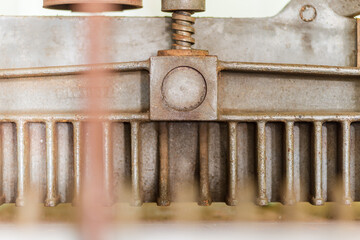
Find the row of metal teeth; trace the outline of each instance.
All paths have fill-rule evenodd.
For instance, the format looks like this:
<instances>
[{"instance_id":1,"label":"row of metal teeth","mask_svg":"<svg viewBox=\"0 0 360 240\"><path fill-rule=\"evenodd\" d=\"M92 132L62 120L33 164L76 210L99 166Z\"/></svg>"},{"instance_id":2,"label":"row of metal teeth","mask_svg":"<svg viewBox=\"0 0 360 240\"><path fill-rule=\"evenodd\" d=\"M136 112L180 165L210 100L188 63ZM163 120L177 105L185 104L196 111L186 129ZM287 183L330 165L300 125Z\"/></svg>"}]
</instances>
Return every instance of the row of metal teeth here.
<instances>
[{"instance_id":1,"label":"row of metal teeth","mask_svg":"<svg viewBox=\"0 0 360 240\"><path fill-rule=\"evenodd\" d=\"M82 156L81 134L83 130L83 123L75 119L62 119L52 120L36 118L32 121L20 120L10 121L16 123L17 155L17 164L18 168L16 205L21 206L25 205L25 194L28 190L29 158L29 135L27 126L29 122L46 122L46 206L56 206L59 202L59 196L57 188L56 122L69 122L73 123L74 163L74 200L79 199L81 184L81 173L80 169ZM256 149L257 181L256 192L258 205L265 206L270 202L266 193L267 189L266 166L267 159L266 154L266 121L257 121L256 126ZM313 205L323 205L326 201L322 187L323 179L323 154L322 147L323 143L322 134L323 122L316 120L313 124L313 135L312 146L314 154L313 165L314 179L312 201ZM238 174L238 137L237 128L238 122L228 122L229 140L227 205L237 205L239 193L237 184ZM159 193L158 204L168 206L171 202L169 183L169 136L168 123L160 123L159 133L160 163ZM284 202L289 205L296 203L296 198L294 167L295 162L294 141L294 121L285 121L285 146L286 150L284 175L286 180ZM200 169L200 195L199 204L204 205L210 205L212 201L210 190L208 130L208 123L201 123L199 127ZM132 205L141 206L143 202L140 179L140 122L131 122L131 177ZM341 142L342 188L342 197L344 204L352 204L350 172L351 167L350 162L350 130L351 122L345 119L341 124L340 138ZM103 122L103 128L104 160L106 165L105 182L106 192L111 192L112 179L111 154L110 148L111 136L110 122ZM118 116L115 120L122 122L128 121L125 116ZM0 193L0 203L4 203L4 197L1 188Z\"/></svg>"}]
</instances>

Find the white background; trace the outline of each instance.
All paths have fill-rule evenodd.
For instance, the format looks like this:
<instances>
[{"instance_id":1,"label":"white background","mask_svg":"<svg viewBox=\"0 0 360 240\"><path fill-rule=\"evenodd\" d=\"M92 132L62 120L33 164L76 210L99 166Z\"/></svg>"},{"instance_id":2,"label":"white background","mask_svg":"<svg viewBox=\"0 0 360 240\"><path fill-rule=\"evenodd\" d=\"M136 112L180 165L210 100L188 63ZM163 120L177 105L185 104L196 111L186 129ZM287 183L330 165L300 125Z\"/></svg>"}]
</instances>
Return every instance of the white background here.
<instances>
[{"instance_id":1,"label":"white background","mask_svg":"<svg viewBox=\"0 0 360 240\"><path fill-rule=\"evenodd\" d=\"M276 15L290 0L206 0L207 6L206 12L197 14L199 16L226 17L260 17ZM0 0L0 15L82 15L78 13L72 13L68 11L63 11L47 10L42 8L42 0ZM143 9L121 12L109 13L105 15L126 16L165 16L170 14L161 12L161 0L143 0Z\"/></svg>"}]
</instances>

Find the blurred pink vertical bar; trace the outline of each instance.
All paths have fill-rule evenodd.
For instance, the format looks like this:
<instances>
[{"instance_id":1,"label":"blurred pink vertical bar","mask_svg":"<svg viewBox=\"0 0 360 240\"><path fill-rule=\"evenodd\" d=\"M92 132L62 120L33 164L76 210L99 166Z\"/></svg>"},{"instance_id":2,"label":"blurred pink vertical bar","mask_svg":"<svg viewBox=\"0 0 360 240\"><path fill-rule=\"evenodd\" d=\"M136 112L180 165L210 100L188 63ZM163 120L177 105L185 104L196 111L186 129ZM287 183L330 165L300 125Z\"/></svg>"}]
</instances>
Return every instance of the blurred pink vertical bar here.
<instances>
[{"instance_id":1,"label":"blurred pink vertical bar","mask_svg":"<svg viewBox=\"0 0 360 240\"><path fill-rule=\"evenodd\" d=\"M83 110L89 115L91 120L87 124L87 141L88 147L86 147L87 152L84 159L84 172L82 184L83 190L81 194L82 226L82 238L88 240L97 240L102 239L102 235L106 225L107 220L103 206L105 201L104 196L105 196L103 188L104 178L104 165L103 131L102 125L100 118L105 112L103 101L104 97L97 93L98 89L101 89L106 71L98 68L95 68L86 74L83 81L86 81L86 90L88 98L87 108ZM89 64L96 64L105 61L106 53L102 52L106 37L105 35L106 29L104 18L103 16L92 16L88 18L89 30L88 36L89 42L89 47L86 52ZM108 10L108 5L98 0L89 0L89 3L80 5L81 11L88 12L102 12Z\"/></svg>"},{"instance_id":2,"label":"blurred pink vertical bar","mask_svg":"<svg viewBox=\"0 0 360 240\"><path fill-rule=\"evenodd\" d=\"M3 183L4 181L4 165L3 160L4 162L3 147L4 149L3 140L3 124L0 123L0 182ZM5 197L3 189L3 184L1 184L0 187L0 205L2 205L5 201Z\"/></svg>"}]
</instances>

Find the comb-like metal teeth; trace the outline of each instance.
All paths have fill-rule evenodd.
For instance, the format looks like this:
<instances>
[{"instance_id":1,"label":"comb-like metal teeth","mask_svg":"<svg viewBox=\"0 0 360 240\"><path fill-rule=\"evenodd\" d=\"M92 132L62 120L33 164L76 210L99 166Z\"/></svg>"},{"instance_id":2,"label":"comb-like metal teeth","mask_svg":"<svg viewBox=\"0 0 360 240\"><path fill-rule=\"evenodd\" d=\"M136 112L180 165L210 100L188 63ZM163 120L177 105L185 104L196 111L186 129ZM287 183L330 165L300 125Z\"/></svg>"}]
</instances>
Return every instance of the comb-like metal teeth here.
<instances>
[{"instance_id":1,"label":"comb-like metal teeth","mask_svg":"<svg viewBox=\"0 0 360 240\"><path fill-rule=\"evenodd\" d=\"M342 200L344 204L349 205L352 203L351 189L350 168L350 131L351 123L348 121L344 121L342 122L341 123L341 151L342 171L343 193L343 198Z\"/></svg>"},{"instance_id":2,"label":"comb-like metal teeth","mask_svg":"<svg viewBox=\"0 0 360 240\"><path fill-rule=\"evenodd\" d=\"M285 198L284 203L287 205L291 205L295 204L296 200L296 196L294 186L295 188L294 179L295 181L294 170L294 122L286 122L285 125L285 152L286 150L285 157L285 179L286 177L285 184Z\"/></svg>"},{"instance_id":3,"label":"comb-like metal teeth","mask_svg":"<svg viewBox=\"0 0 360 240\"><path fill-rule=\"evenodd\" d=\"M266 170L266 160L267 162L266 153L266 122L262 121L258 122L257 123L257 173L258 191L258 195L257 204L261 206L265 206L268 205L267 191Z\"/></svg>"},{"instance_id":4,"label":"comb-like metal teeth","mask_svg":"<svg viewBox=\"0 0 360 240\"><path fill-rule=\"evenodd\" d=\"M200 166L200 198L199 205L205 206L209 206L212 202L210 191L209 178L209 151L208 146L209 128L208 123L200 123L199 126L199 138L200 160L199 158Z\"/></svg>"},{"instance_id":5,"label":"comb-like metal teeth","mask_svg":"<svg viewBox=\"0 0 360 240\"><path fill-rule=\"evenodd\" d=\"M76 121L74 122L73 123L73 130L74 160L74 194L73 205L77 205L79 203L80 199L81 190L82 166L83 153L82 150L82 138L83 126L82 122Z\"/></svg>"},{"instance_id":6,"label":"comb-like metal teeth","mask_svg":"<svg viewBox=\"0 0 360 240\"><path fill-rule=\"evenodd\" d=\"M237 151L237 122L230 122L229 125L229 165L228 180L229 184L228 189L227 204L231 206L233 206L237 205L237 184L238 174L237 170L238 166Z\"/></svg>"},{"instance_id":7,"label":"comb-like metal teeth","mask_svg":"<svg viewBox=\"0 0 360 240\"><path fill-rule=\"evenodd\" d=\"M297 168L299 163L295 156L295 141L299 136L295 134L296 121L282 119L277 126L284 123L283 138L283 144L285 151L285 155L273 155L281 158L282 170L267 169L270 161L274 161L273 157L269 160L267 156L267 149L271 149L269 130L276 125L262 120L256 122L256 130L252 130L256 137L254 144L257 171L255 172L257 205L266 206L269 202L280 201L286 205L296 204L300 195L300 188L308 188L296 182L301 178L305 178L312 190L304 190L312 195L312 205L324 205L328 198L333 201L334 182L326 184L326 175L333 174L338 171L342 186L342 203L349 205L355 200L353 194L355 187L351 169L353 137L351 133L352 120L345 119L339 120L339 156L333 151L329 154L335 154L334 165L326 165L325 158L329 153L324 152L329 143L325 136L330 139L337 138L336 131L336 125L332 124L331 135L328 135L329 125L323 125L329 121L313 121L308 126L312 126L312 161L312 166L306 167L309 177L299 175ZM68 188L64 185L61 192L58 188L60 183L58 179L59 163L57 147L59 140L57 124L65 120L54 121L50 118L36 119L36 122L45 123L46 128L46 152L40 153L40 159L46 160L46 169L32 172L30 154L34 146L30 146L30 140L34 137L29 129L34 120L20 118L16 121L16 131L17 141L13 143L17 153L17 184L16 205L21 206L25 205L30 182L31 174L39 174L44 170L44 176L35 177L32 181L43 183L46 194L44 201L45 206L57 206L61 195L62 202L68 201L63 188ZM154 201L144 197L143 187L145 183L142 174L149 170L143 170L141 158L142 154L140 147L143 140L140 133L142 128L142 121L130 121L131 128L129 133L130 139L124 147L129 147L129 159L130 167L123 166L131 178L132 197L131 204L137 206L141 206L143 202ZM213 197L219 199L218 193L212 190L210 170L212 149L209 144L209 122L197 123L198 129L198 158L194 161L198 161L199 168L193 172L200 177L192 183L199 186L199 192L198 201L200 205L208 205L212 203ZM157 196L158 206L169 206L171 201L170 176L169 166L170 148L169 123L161 121L158 125L158 164L153 173L159 177L157 189L147 189ZM238 157L240 149L239 135L238 123L251 124L237 121L228 121L228 128L227 173L222 175L228 179L226 184L227 192L224 197L227 204L233 206L237 205L241 192L239 192L241 178L239 171L242 159ZM114 175L116 171L113 165L115 160L113 155L114 147L114 139L112 135L112 128L113 120L108 119L103 122L104 172L104 194L107 206L116 203L114 193L119 184L115 182ZM74 174L70 182L75 185L70 188L74 190L74 205L78 202L81 195L82 165L84 151L83 134L84 122L72 119L73 139L67 141L73 148L72 153L73 161L62 162L62 166L73 164ZM278 185L274 186L274 174L281 174L284 178ZM2 164L9 165L12 157L8 154L1 154L8 157ZM13 202L12 196L5 195L7 202ZM4 186L9 181L8 177L2 180ZM10 190L5 190L6 194L12 194ZM279 141L278 136L271 141ZM276 151L283 149L278 146ZM130 122L121 118L123 122ZM277 131L281 128L275 127ZM340 171L336 170L341 166ZM62 137L62 141L67 140ZM310 148L308 152L310 158Z\"/></svg>"},{"instance_id":8,"label":"comb-like metal teeth","mask_svg":"<svg viewBox=\"0 0 360 240\"><path fill-rule=\"evenodd\" d=\"M158 200L157 202L159 206L168 206L170 205L170 201L169 180L169 128L168 123L164 122L163 122L159 124L159 145L160 157L159 188L159 195Z\"/></svg>"},{"instance_id":9,"label":"comb-like metal teeth","mask_svg":"<svg viewBox=\"0 0 360 240\"><path fill-rule=\"evenodd\" d=\"M314 123L314 134L313 132L314 138L313 145L314 151L314 167L313 165L314 171L314 195L312 201L313 204L319 206L324 205L325 201L323 195L324 197L323 190L323 162L322 155L323 157L322 150L322 131L323 123L318 121Z\"/></svg>"},{"instance_id":10,"label":"comb-like metal teeth","mask_svg":"<svg viewBox=\"0 0 360 240\"><path fill-rule=\"evenodd\" d=\"M17 189L16 206L25 206L25 201L26 191L28 191L29 173L29 150L28 125L26 121L20 120L16 123L17 129L17 161L18 165L17 184Z\"/></svg>"},{"instance_id":11,"label":"comb-like metal teeth","mask_svg":"<svg viewBox=\"0 0 360 240\"><path fill-rule=\"evenodd\" d=\"M132 187L132 200L131 204L135 206L141 206L143 203L143 201L141 193L140 161L139 147L140 145L139 140L140 142L140 123L138 122L132 122L131 125L131 165Z\"/></svg>"},{"instance_id":12,"label":"comb-like metal teeth","mask_svg":"<svg viewBox=\"0 0 360 240\"><path fill-rule=\"evenodd\" d=\"M59 202L59 198L57 190L57 136L56 123L53 121L47 121L46 124L46 170L46 195L45 206L51 207L56 206Z\"/></svg>"}]
</instances>

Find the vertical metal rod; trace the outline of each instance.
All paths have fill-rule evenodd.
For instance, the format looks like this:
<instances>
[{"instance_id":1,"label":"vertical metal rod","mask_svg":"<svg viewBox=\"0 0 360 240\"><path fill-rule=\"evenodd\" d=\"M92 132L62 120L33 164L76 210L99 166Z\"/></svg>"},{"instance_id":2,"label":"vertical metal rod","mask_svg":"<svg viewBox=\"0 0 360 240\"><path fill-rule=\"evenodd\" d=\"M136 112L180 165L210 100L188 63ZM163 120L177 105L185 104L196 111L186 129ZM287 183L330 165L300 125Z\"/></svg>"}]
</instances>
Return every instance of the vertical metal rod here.
<instances>
[{"instance_id":1,"label":"vertical metal rod","mask_svg":"<svg viewBox=\"0 0 360 240\"><path fill-rule=\"evenodd\" d=\"M360 18L358 18L357 21L357 67L360 67Z\"/></svg>"},{"instance_id":2,"label":"vertical metal rod","mask_svg":"<svg viewBox=\"0 0 360 240\"><path fill-rule=\"evenodd\" d=\"M290 205L292 205L296 203L294 184L294 122L286 122L285 125L285 134L286 142L285 147L286 151L285 155L286 155L286 183L285 190L286 188L285 197L285 204Z\"/></svg>"},{"instance_id":3,"label":"vertical metal rod","mask_svg":"<svg viewBox=\"0 0 360 240\"><path fill-rule=\"evenodd\" d=\"M3 142L3 126L0 122L0 205L2 205L5 201L5 197L3 189L4 181L4 161L4 156L3 151L4 147Z\"/></svg>"},{"instance_id":4,"label":"vertical metal rod","mask_svg":"<svg viewBox=\"0 0 360 240\"><path fill-rule=\"evenodd\" d=\"M159 192L158 205L161 206L170 206L169 178L169 136L168 123L166 122L161 122L159 125L159 138L160 160L160 167Z\"/></svg>"},{"instance_id":5,"label":"vertical metal rod","mask_svg":"<svg viewBox=\"0 0 360 240\"><path fill-rule=\"evenodd\" d=\"M208 147L209 129L209 123L200 123L199 126L199 145L200 153L199 151L200 163L200 200L199 205L203 206L207 206L211 205L212 201L210 192L209 173L209 151Z\"/></svg>"},{"instance_id":6,"label":"vertical metal rod","mask_svg":"<svg viewBox=\"0 0 360 240\"><path fill-rule=\"evenodd\" d=\"M21 120L16 123L17 127L17 154L18 168L17 191L16 206L25 206L25 200L29 179L29 147L28 128L27 123Z\"/></svg>"},{"instance_id":7,"label":"vertical metal rod","mask_svg":"<svg viewBox=\"0 0 360 240\"><path fill-rule=\"evenodd\" d=\"M103 133L104 155L104 179L105 197L106 205L110 206L114 204L115 201L113 193L113 166L112 145L111 124L111 122L104 122L103 125Z\"/></svg>"},{"instance_id":8,"label":"vertical metal rod","mask_svg":"<svg viewBox=\"0 0 360 240\"><path fill-rule=\"evenodd\" d=\"M73 205L77 205L79 203L81 195L81 179L82 153L82 138L83 124L80 122L73 122L73 137L74 157L74 194Z\"/></svg>"},{"instance_id":9,"label":"vertical metal rod","mask_svg":"<svg viewBox=\"0 0 360 240\"><path fill-rule=\"evenodd\" d=\"M227 200L227 204L230 206L236 206L238 202L237 197L237 185L238 173L237 168L238 164L237 159L237 122L229 122L229 127L228 125L229 133L229 167L228 182L229 186Z\"/></svg>"},{"instance_id":10,"label":"vertical metal rod","mask_svg":"<svg viewBox=\"0 0 360 240\"><path fill-rule=\"evenodd\" d=\"M130 203L134 206L140 206L144 203L143 202L141 194L140 177L140 127L140 123L138 122L132 122L131 125L131 163L132 169L131 167L132 177L132 203Z\"/></svg>"},{"instance_id":11,"label":"vertical metal rod","mask_svg":"<svg viewBox=\"0 0 360 240\"><path fill-rule=\"evenodd\" d=\"M350 131L351 123L348 121L343 121L345 122L341 122L342 140L342 144L341 149L342 153L342 168L343 196L343 200L344 204L349 205L353 202L351 195L351 189L350 168Z\"/></svg>"},{"instance_id":12,"label":"vertical metal rod","mask_svg":"<svg viewBox=\"0 0 360 240\"><path fill-rule=\"evenodd\" d=\"M265 206L268 205L268 200L266 190L267 186L266 185L266 160L267 162L266 155L266 122L260 121L262 122L257 122L257 164L258 186L258 195L257 204L261 206Z\"/></svg>"},{"instance_id":13,"label":"vertical metal rod","mask_svg":"<svg viewBox=\"0 0 360 240\"><path fill-rule=\"evenodd\" d=\"M46 124L46 152L47 156L46 163L46 195L45 206L50 207L56 206L59 202L59 198L57 190L57 136L56 123L52 121L48 121Z\"/></svg>"},{"instance_id":14,"label":"vertical metal rod","mask_svg":"<svg viewBox=\"0 0 360 240\"><path fill-rule=\"evenodd\" d=\"M313 204L319 206L324 204L323 192L322 185L322 167L323 169L322 162L322 129L323 123L321 122L314 122L314 170L315 188L314 195L312 201Z\"/></svg>"}]
</instances>

